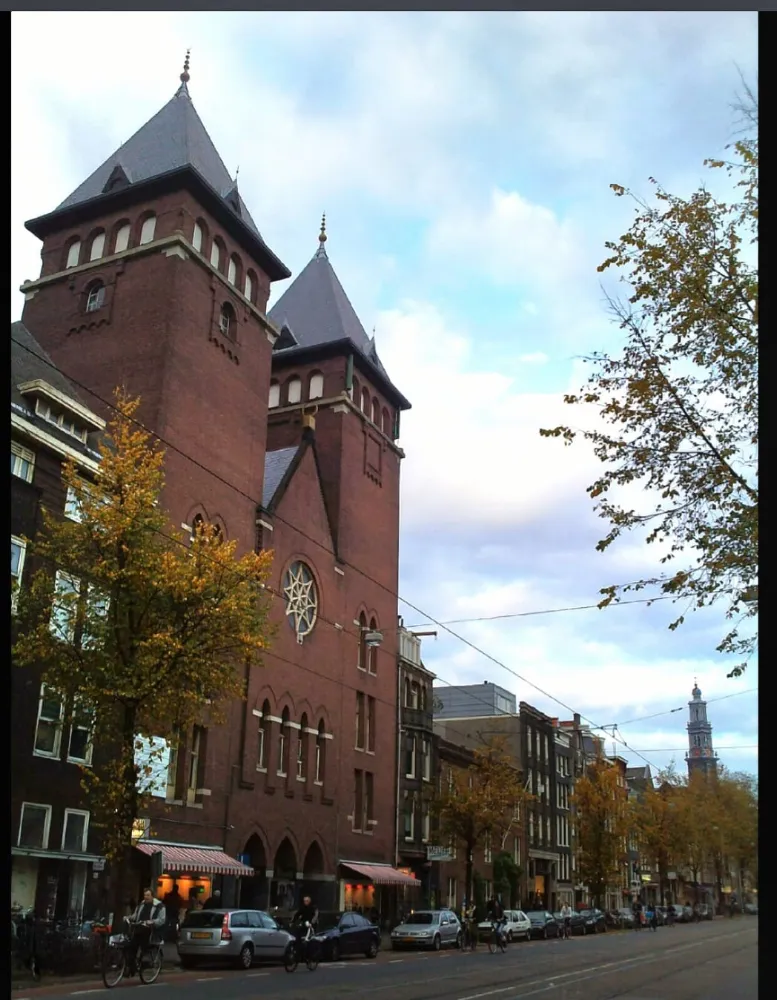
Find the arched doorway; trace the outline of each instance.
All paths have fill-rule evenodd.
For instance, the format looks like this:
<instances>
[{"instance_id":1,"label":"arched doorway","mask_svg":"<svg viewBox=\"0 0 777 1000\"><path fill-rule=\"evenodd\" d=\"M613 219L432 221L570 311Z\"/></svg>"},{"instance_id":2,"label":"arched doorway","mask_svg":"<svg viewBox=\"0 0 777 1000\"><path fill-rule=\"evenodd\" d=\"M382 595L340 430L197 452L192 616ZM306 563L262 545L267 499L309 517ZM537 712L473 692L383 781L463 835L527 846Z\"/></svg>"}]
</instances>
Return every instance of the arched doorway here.
<instances>
[{"instance_id":1,"label":"arched doorway","mask_svg":"<svg viewBox=\"0 0 777 1000\"><path fill-rule=\"evenodd\" d=\"M248 908L266 909L268 904L268 885L266 875L267 862L264 844L258 834L253 834L248 840L242 853L244 861L248 863L255 871L254 877L241 878L240 895L240 906Z\"/></svg>"},{"instance_id":2,"label":"arched doorway","mask_svg":"<svg viewBox=\"0 0 777 1000\"><path fill-rule=\"evenodd\" d=\"M271 906L277 907L283 912L294 911L299 901L297 879L298 866L296 850L287 836L282 841L276 852L273 867L273 876L271 888Z\"/></svg>"},{"instance_id":3,"label":"arched doorway","mask_svg":"<svg viewBox=\"0 0 777 1000\"><path fill-rule=\"evenodd\" d=\"M309 895L319 909L330 909L334 908L333 892L334 882L326 877L324 856L318 841L312 841L306 852L303 867L303 881L301 895Z\"/></svg>"}]
</instances>

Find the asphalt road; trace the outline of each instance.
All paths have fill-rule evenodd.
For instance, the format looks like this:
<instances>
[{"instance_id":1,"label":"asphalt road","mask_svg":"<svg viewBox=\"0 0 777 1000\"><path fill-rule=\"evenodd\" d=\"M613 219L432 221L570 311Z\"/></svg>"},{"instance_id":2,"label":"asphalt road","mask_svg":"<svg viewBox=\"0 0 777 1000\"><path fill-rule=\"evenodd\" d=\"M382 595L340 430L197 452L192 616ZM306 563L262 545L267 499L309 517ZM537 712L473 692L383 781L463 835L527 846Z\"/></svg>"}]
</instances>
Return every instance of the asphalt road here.
<instances>
[{"instance_id":1,"label":"asphalt road","mask_svg":"<svg viewBox=\"0 0 777 1000\"><path fill-rule=\"evenodd\" d=\"M542 995L551 1000L754 1000L758 995L757 950L757 918L742 918L647 931L609 933L591 937L512 944L505 954L490 955L485 947L474 953L448 951L437 954L382 952L375 961L356 959L322 965L312 974L302 967L290 975L281 968L256 969L248 973L215 968L184 972L164 972L156 984L148 988L161 1000L328 1000L334 998L381 1000L513 1000ZM16 995L15 1000L59 1000L108 994L101 983L33 988ZM139 985L136 979L115 989L118 995Z\"/></svg>"}]
</instances>

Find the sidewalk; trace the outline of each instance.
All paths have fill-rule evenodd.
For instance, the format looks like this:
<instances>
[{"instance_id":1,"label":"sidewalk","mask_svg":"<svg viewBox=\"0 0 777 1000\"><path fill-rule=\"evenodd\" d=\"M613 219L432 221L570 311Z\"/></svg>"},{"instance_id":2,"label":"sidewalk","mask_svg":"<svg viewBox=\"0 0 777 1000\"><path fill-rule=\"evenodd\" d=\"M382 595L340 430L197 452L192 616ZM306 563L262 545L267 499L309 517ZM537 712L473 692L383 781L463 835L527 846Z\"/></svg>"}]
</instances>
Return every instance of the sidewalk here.
<instances>
[{"instance_id":1,"label":"sidewalk","mask_svg":"<svg viewBox=\"0 0 777 1000\"><path fill-rule=\"evenodd\" d=\"M40 987L47 987L61 985L67 986L71 985L76 986L83 984L93 984L101 975L98 967L92 972L84 972L69 974L43 974L40 980L36 982L24 971L12 969L11 984L12 991L18 991ZM168 942L163 945L164 957L164 967L167 972L180 970L179 959L176 944L172 942Z\"/></svg>"}]
</instances>

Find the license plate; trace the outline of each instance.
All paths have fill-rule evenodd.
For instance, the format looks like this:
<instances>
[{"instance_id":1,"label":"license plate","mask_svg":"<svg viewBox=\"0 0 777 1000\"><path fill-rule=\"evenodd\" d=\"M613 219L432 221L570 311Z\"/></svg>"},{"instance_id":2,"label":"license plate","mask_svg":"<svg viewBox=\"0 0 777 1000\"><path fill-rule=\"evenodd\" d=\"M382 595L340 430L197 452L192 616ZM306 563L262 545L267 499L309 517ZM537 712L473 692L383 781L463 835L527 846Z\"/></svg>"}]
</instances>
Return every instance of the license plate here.
<instances>
[{"instance_id":1,"label":"license plate","mask_svg":"<svg viewBox=\"0 0 777 1000\"><path fill-rule=\"evenodd\" d=\"M191 939L198 940L212 940L212 934L208 932L191 932Z\"/></svg>"},{"instance_id":2,"label":"license plate","mask_svg":"<svg viewBox=\"0 0 777 1000\"><path fill-rule=\"evenodd\" d=\"M416 939L412 937L407 937L402 940L406 943L414 943Z\"/></svg>"}]
</instances>

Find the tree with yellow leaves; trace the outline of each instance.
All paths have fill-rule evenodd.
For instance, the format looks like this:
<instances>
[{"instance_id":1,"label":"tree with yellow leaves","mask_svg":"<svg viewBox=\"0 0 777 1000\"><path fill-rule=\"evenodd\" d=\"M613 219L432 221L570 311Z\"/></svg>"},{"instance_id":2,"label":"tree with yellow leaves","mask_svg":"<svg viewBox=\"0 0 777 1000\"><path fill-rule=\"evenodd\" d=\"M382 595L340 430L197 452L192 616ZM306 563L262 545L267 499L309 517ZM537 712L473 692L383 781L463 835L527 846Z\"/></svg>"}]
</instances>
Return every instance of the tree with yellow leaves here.
<instances>
[{"instance_id":1,"label":"tree with yellow leaves","mask_svg":"<svg viewBox=\"0 0 777 1000\"><path fill-rule=\"evenodd\" d=\"M451 771L451 783L443 787L434 801L433 808L443 838L463 847L466 853L466 897L469 902L473 899L473 852L484 846L489 838L493 842L505 835L516 821L521 805L529 798L513 759L508 752L503 738L493 737L485 746L474 749L472 762L468 768Z\"/></svg>"},{"instance_id":2,"label":"tree with yellow leaves","mask_svg":"<svg viewBox=\"0 0 777 1000\"><path fill-rule=\"evenodd\" d=\"M577 780L572 798L578 857L578 872L580 881L587 885L595 906L601 908L608 885L617 885L620 881L623 864L626 858L625 842L633 828L632 808L618 767L600 752Z\"/></svg>"},{"instance_id":3,"label":"tree with yellow leaves","mask_svg":"<svg viewBox=\"0 0 777 1000\"><path fill-rule=\"evenodd\" d=\"M600 272L617 267L630 287L626 302L608 297L614 317L625 336L620 354L596 353L585 359L594 369L582 390L564 397L565 403L598 410L598 424L584 431L564 425L539 431L545 437L561 437L567 445L581 435L606 468L587 491L610 529L596 547L602 552L628 530L643 531L646 542L666 545L660 561L669 571L622 586L604 587L601 608L631 591L648 589L697 609L724 598L732 625L717 650L743 658L728 676L740 675L757 644L758 506L757 442L758 296L757 259L758 177L757 101L749 90L743 109L748 128L731 149L731 160L706 160L707 167L730 172L740 194L730 202L719 199L703 187L687 198L671 194L653 180L655 201L651 204L616 184L611 185L618 197L630 196L637 205L632 227L618 240L606 243L611 255L598 267ZM641 489L641 510L624 504L622 486ZM685 618L680 614L669 627L676 629Z\"/></svg>"},{"instance_id":4,"label":"tree with yellow leaves","mask_svg":"<svg viewBox=\"0 0 777 1000\"><path fill-rule=\"evenodd\" d=\"M191 539L172 527L160 503L164 482L164 452L134 417L140 403L117 390L116 416L100 449L102 458L96 483L84 482L73 463L64 465L63 478L75 501L75 516L63 519L43 510L43 529L29 547L42 566L18 596L18 630L12 656L20 667L43 665L47 693L62 700L64 721L87 719L95 751L93 768L83 768L94 825L101 829L103 853L114 863L121 883L129 861L132 827L149 791L154 756L161 757L174 735L208 718L217 722L222 704L244 696L244 668L259 663L269 635L268 554L236 555L236 543L223 541L212 525L199 525ZM144 738L155 742L146 764L139 764L136 752Z\"/></svg>"}]
</instances>

